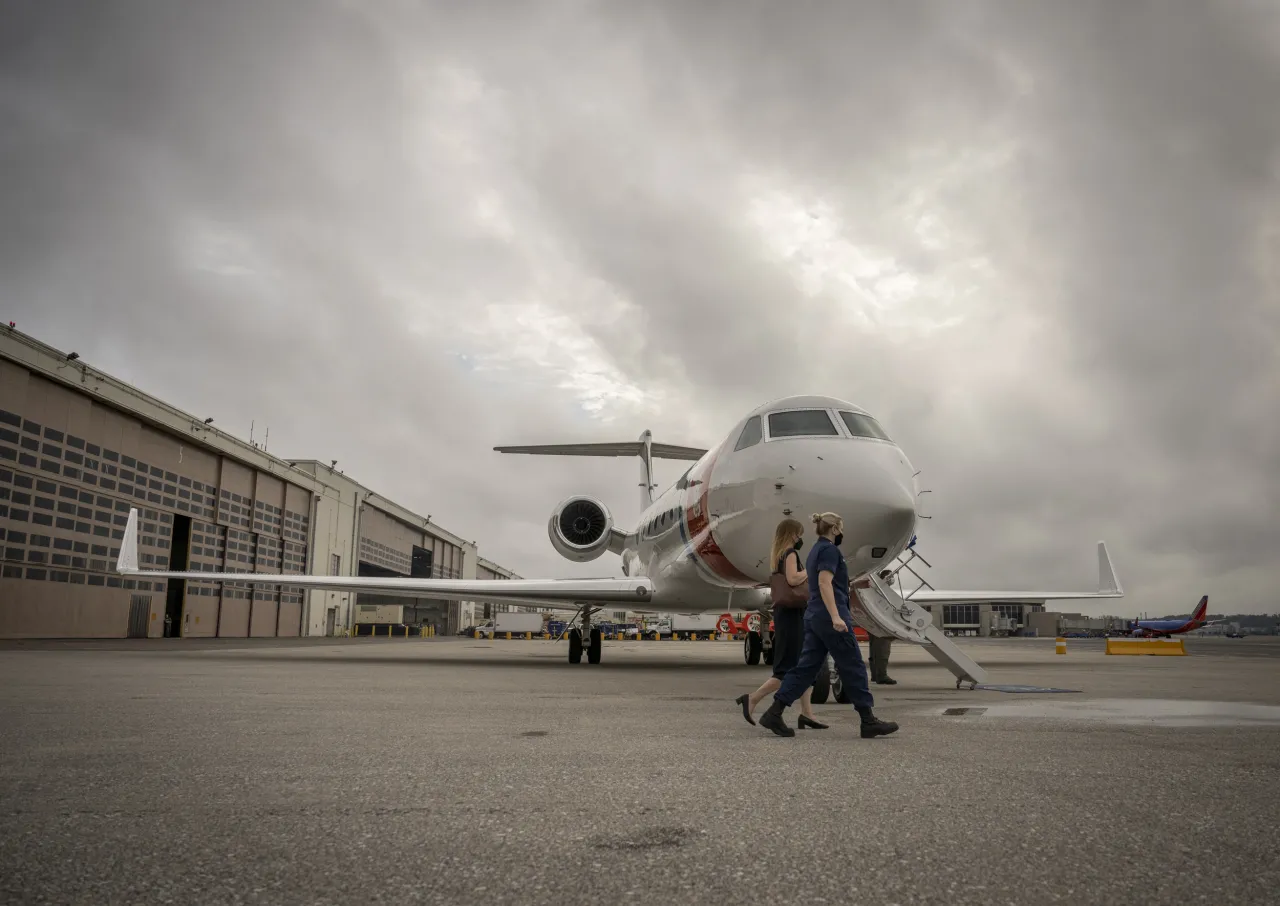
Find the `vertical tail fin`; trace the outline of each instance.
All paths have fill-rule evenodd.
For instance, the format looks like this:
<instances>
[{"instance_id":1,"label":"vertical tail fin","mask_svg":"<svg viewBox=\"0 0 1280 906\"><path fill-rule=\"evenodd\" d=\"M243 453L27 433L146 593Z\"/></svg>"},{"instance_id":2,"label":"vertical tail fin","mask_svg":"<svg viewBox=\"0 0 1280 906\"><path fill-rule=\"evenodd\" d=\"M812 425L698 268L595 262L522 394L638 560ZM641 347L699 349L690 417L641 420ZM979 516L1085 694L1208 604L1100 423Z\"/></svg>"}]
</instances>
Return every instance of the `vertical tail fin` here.
<instances>
[{"instance_id":1,"label":"vertical tail fin","mask_svg":"<svg viewBox=\"0 0 1280 906\"><path fill-rule=\"evenodd\" d=\"M641 461L641 512L645 511L653 502L652 494L655 487L652 475L652 433L647 429L640 435L638 455Z\"/></svg>"},{"instance_id":2,"label":"vertical tail fin","mask_svg":"<svg viewBox=\"0 0 1280 906\"><path fill-rule=\"evenodd\" d=\"M636 455L641 461L640 485L642 510L652 504L654 486L652 464L654 459L697 461L707 453L705 449L653 442L651 432L646 429L635 442L602 443L583 443L507 446L494 447L495 451L505 453L548 455L611 457Z\"/></svg>"},{"instance_id":3,"label":"vertical tail fin","mask_svg":"<svg viewBox=\"0 0 1280 906\"><path fill-rule=\"evenodd\" d=\"M1208 596L1206 593L1200 600L1192 614L1191 619L1192 622L1199 622L1205 620L1207 616Z\"/></svg>"}]
</instances>

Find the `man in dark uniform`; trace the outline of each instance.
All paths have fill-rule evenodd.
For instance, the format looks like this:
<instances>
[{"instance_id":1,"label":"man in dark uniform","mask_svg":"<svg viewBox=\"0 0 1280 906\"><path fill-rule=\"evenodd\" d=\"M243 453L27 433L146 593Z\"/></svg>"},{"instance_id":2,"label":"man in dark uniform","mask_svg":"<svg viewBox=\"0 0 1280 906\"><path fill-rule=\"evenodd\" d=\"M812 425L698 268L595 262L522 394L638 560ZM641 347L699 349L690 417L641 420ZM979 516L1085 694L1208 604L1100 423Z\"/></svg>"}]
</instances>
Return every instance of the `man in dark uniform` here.
<instances>
[{"instance_id":1,"label":"man in dark uniform","mask_svg":"<svg viewBox=\"0 0 1280 906\"><path fill-rule=\"evenodd\" d=\"M883 637L870 635L869 648L870 646L869 664L872 683L890 685L896 684L896 680L889 677L887 673L887 666L889 661L892 637ZM881 570L880 579L888 586L893 586L893 575L891 570Z\"/></svg>"}]
</instances>

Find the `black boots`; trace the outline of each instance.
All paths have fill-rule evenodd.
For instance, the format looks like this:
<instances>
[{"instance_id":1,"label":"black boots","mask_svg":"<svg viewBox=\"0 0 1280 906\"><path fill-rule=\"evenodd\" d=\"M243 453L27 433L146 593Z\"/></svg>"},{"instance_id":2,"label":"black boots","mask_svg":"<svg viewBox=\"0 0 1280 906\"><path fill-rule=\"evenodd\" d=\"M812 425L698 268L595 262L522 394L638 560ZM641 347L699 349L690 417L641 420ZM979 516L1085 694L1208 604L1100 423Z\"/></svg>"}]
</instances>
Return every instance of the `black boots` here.
<instances>
[{"instance_id":1,"label":"black boots","mask_svg":"<svg viewBox=\"0 0 1280 906\"><path fill-rule=\"evenodd\" d=\"M870 708L864 710L859 709L861 720L860 734L862 738L870 738L889 735L897 731L900 727L894 722L881 720L875 717Z\"/></svg>"},{"instance_id":2,"label":"black boots","mask_svg":"<svg viewBox=\"0 0 1280 906\"><path fill-rule=\"evenodd\" d=\"M870 708L858 711L861 719L860 734L862 738L871 738L890 735L900 729L896 723L876 718ZM759 725L768 729L778 736L787 737L794 737L797 732L786 724L783 714L785 706L775 699L759 720ZM826 729L827 725L812 720L802 715L798 721L799 728Z\"/></svg>"},{"instance_id":3,"label":"black boots","mask_svg":"<svg viewBox=\"0 0 1280 906\"><path fill-rule=\"evenodd\" d=\"M769 708L762 716L759 721L760 725L769 729L777 735L785 737L795 737L795 731L786 724L783 716L783 712L786 706L775 699Z\"/></svg>"}]
</instances>

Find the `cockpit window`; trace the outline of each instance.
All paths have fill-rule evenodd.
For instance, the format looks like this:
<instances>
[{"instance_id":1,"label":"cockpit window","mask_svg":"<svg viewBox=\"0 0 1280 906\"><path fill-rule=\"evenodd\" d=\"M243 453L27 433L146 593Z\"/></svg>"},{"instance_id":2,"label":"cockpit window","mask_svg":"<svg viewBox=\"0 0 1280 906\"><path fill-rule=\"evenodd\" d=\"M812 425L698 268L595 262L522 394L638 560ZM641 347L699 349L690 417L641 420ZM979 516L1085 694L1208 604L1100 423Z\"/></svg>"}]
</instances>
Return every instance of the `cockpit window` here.
<instances>
[{"instance_id":1,"label":"cockpit window","mask_svg":"<svg viewBox=\"0 0 1280 906\"><path fill-rule=\"evenodd\" d=\"M746 423L738 440L734 450L738 451L756 445L761 441L762 437L761 421L759 416L752 416Z\"/></svg>"},{"instance_id":2,"label":"cockpit window","mask_svg":"<svg viewBox=\"0 0 1280 906\"><path fill-rule=\"evenodd\" d=\"M876 420L868 415L841 410L840 415L852 436L859 437L870 437L888 441L890 439Z\"/></svg>"},{"instance_id":3,"label":"cockpit window","mask_svg":"<svg viewBox=\"0 0 1280 906\"><path fill-rule=\"evenodd\" d=\"M838 436L838 432L827 411L819 409L813 410L795 410L768 414L770 438L824 436Z\"/></svg>"}]
</instances>

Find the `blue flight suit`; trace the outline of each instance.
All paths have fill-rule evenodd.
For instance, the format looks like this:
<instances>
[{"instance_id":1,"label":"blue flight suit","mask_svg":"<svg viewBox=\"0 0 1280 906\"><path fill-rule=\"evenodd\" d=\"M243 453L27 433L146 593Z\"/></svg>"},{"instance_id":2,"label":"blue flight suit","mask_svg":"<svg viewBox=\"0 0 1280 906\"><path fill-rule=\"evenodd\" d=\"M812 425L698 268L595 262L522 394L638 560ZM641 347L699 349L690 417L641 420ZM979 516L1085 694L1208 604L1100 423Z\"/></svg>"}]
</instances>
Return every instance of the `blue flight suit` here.
<instances>
[{"instance_id":1,"label":"blue flight suit","mask_svg":"<svg viewBox=\"0 0 1280 906\"><path fill-rule=\"evenodd\" d=\"M853 631L854 625L849 606L849 576L846 562L838 547L828 538L819 538L807 557L809 599L804 618L805 630L803 648L796 666L788 672L774 698L785 706L791 706L814 682L820 669L824 668L827 654L831 654L845 689L852 693L853 704L859 712L870 711L874 703L869 687L867 669ZM822 570L833 573L832 588L838 612L848 631L838 632L833 628L831 618L821 597L819 575Z\"/></svg>"}]
</instances>

